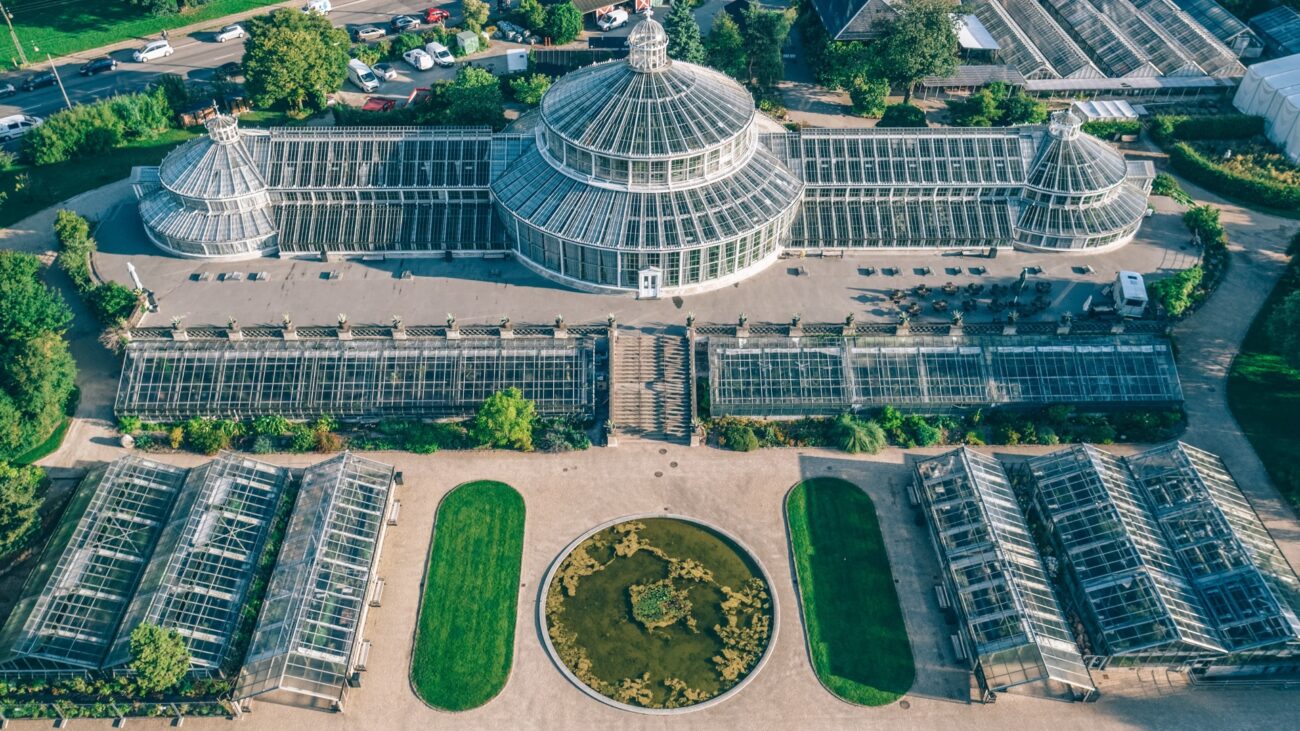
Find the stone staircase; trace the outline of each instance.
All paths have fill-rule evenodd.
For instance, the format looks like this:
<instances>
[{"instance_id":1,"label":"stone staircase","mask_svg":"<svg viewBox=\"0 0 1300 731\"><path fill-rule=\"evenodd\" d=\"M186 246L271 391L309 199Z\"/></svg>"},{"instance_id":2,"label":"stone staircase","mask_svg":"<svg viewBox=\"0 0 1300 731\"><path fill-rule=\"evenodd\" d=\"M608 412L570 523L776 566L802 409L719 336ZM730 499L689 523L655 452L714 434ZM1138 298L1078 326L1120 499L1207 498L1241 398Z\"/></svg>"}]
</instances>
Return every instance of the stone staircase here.
<instances>
[{"instance_id":1,"label":"stone staircase","mask_svg":"<svg viewBox=\"0 0 1300 731\"><path fill-rule=\"evenodd\" d=\"M691 415L690 349L687 338L675 336L637 336L619 335L613 344L612 366L611 417L617 434L621 437L651 439L685 443L690 441Z\"/></svg>"}]
</instances>

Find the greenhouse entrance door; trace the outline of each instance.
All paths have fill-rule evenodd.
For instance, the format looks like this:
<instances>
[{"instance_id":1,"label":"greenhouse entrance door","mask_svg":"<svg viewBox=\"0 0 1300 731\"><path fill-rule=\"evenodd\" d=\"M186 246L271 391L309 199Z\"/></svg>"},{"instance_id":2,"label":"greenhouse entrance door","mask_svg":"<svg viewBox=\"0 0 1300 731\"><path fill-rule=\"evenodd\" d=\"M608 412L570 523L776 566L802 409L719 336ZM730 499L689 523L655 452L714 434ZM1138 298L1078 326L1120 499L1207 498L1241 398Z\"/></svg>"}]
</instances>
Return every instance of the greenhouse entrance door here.
<instances>
[{"instance_id":1,"label":"greenhouse entrance door","mask_svg":"<svg viewBox=\"0 0 1300 731\"><path fill-rule=\"evenodd\" d=\"M638 299L659 299L663 275L662 270L656 267L650 267L639 271L639 276Z\"/></svg>"}]
</instances>

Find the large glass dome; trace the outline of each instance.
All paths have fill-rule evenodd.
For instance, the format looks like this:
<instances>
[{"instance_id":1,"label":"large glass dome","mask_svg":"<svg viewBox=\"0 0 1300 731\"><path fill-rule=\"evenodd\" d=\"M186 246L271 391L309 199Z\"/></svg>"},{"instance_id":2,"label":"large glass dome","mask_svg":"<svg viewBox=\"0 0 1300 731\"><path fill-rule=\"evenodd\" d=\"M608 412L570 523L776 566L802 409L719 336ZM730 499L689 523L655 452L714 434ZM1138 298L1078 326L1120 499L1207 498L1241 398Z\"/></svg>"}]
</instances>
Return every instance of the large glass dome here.
<instances>
[{"instance_id":1,"label":"large glass dome","mask_svg":"<svg viewBox=\"0 0 1300 731\"><path fill-rule=\"evenodd\" d=\"M722 286L749 275L774 261L796 215L804 184L759 143L754 125L757 115L751 94L725 74L667 57L667 36L659 22L647 17L629 34L629 58L591 66L564 76L543 97L535 147L520 157L492 184L492 194L522 261L543 275L577 288L601 291L652 290L654 296L697 292Z\"/></svg>"}]
</instances>

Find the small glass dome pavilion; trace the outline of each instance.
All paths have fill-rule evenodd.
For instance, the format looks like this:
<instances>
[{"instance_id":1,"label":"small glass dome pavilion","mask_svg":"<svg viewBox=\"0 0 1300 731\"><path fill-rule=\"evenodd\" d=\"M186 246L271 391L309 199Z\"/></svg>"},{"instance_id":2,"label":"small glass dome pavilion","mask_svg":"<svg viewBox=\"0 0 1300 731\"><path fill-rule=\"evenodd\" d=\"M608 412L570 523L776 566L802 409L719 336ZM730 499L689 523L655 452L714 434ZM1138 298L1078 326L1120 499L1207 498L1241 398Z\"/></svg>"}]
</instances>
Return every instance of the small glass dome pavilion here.
<instances>
[{"instance_id":1,"label":"small glass dome pavilion","mask_svg":"<svg viewBox=\"0 0 1300 731\"><path fill-rule=\"evenodd\" d=\"M775 261L798 207L804 184L759 144L754 124L757 114L752 96L735 81L714 70L668 58L665 29L651 18L639 23L629 36L629 59L590 66L562 77L543 98L535 148L521 157L492 186L493 195L521 261L543 275L579 289L599 291L635 289L652 296L695 292L725 286Z\"/></svg>"}]
</instances>

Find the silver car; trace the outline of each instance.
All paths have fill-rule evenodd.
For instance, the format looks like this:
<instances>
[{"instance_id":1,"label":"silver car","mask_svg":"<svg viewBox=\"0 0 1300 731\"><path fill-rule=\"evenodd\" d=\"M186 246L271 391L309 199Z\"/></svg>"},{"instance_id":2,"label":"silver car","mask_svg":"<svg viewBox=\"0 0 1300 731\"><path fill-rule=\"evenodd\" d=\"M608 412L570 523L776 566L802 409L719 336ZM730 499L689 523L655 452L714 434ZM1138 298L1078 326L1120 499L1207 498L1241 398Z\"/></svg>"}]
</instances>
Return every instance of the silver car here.
<instances>
[{"instance_id":1,"label":"silver car","mask_svg":"<svg viewBox=\"0 0 1300 731\"><path fill-rule=\"evenodd\" d=\"M229 40L241 39L245 37L246 33L243 27L238 24L233 24L224 27L213 36L217 42L223 43Z\"/></svg>"}]
</instances>

